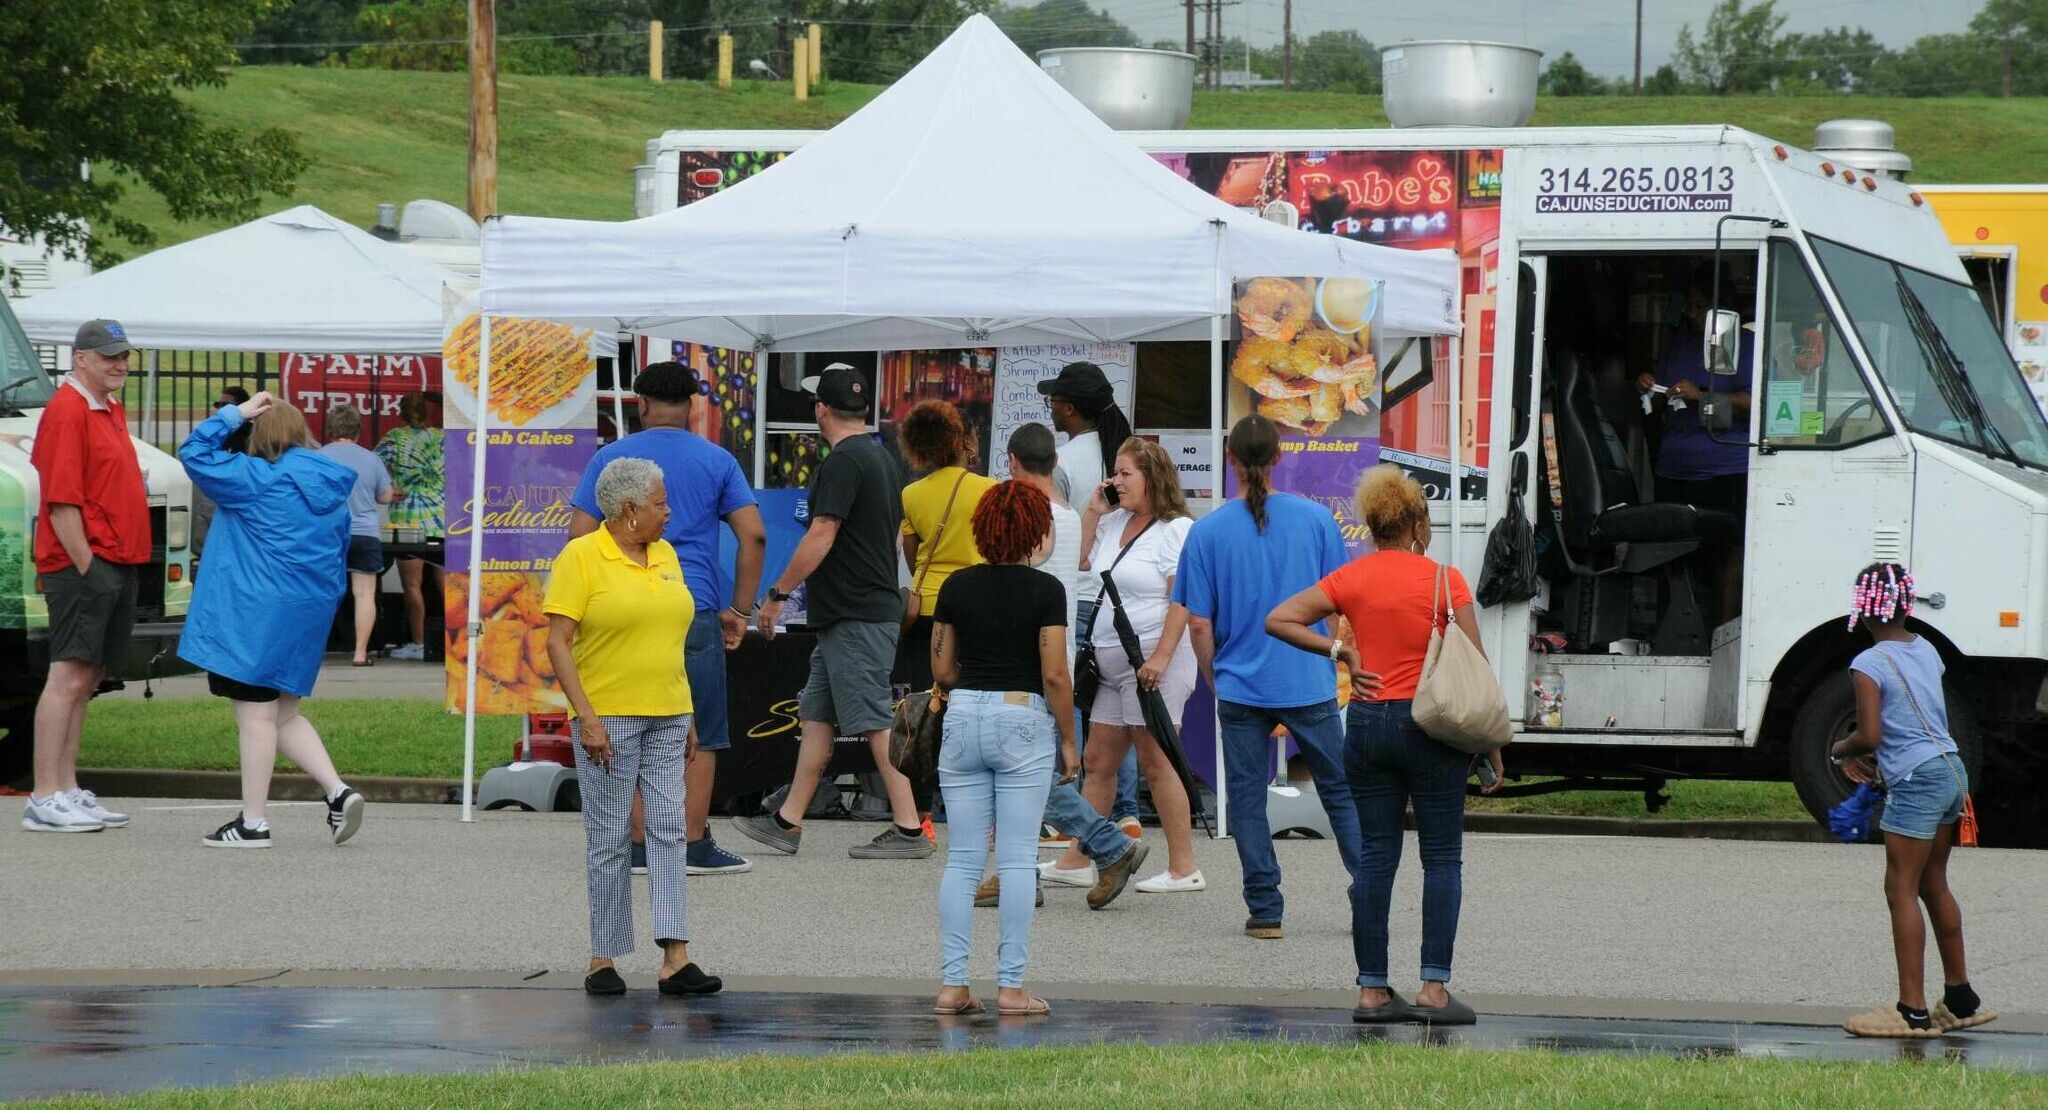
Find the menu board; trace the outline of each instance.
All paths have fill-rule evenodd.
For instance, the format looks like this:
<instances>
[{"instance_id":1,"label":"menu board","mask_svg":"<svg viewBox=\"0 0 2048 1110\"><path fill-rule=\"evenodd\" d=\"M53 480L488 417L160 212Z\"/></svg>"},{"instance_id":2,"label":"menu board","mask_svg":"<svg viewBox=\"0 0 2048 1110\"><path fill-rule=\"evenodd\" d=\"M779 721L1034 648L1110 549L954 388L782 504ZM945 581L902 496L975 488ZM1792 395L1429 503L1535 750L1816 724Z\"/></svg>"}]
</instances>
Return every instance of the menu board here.
<instances>
[{"instance_id":1,"label":"menu board","mask_svg":"<svg viewBox=\"0 0 2048 1110\"><path fill-rule=\"evenodd\" d=\"M1096 363L1111 383L1117 405L1129 416L1133 408L1134 352L1129 343L1090 343L1004 347L997 352L989 466L989 475L998 479L1009 478L1007 446L1010 436L1020 427L1033 422L1051 425L1045 397L1037 391L1037 383L1057 377L1062 367L1077 360ZM1056 440L1063 443L1065 437L1055 429Z\"/></svg>"}]
</instances>

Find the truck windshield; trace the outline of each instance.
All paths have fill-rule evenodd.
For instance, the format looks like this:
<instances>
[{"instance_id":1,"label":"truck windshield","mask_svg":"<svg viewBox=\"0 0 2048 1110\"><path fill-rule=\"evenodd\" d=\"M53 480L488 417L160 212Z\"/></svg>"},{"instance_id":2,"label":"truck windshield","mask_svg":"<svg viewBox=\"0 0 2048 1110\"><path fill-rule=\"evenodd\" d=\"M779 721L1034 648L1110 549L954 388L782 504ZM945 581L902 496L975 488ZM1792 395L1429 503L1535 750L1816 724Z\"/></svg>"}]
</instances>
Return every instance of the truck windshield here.
<instances>
[{"instance_id":1,"label":"truck windshield","mask_svg":"<svg viewBox=\"0 0 2048 1110\"><path fill-rule=\"evenodd\" d=\"M2023 465L2048 468L2048 426L1971 287L1818 238L1812 243L1877 370L1911 430Z\"/></svg>"},{"instance_id":2,"label":"truck windshield","mask_svg":"<svg viewBox=\"0 0 2048 1110\"><path fill-rule=\"evenodd\" d=\"M0 301L0 410L35 408L45 406L54 392L54 382L42 367L35 351L4 301Z\"/></svg>"}]
</instances>

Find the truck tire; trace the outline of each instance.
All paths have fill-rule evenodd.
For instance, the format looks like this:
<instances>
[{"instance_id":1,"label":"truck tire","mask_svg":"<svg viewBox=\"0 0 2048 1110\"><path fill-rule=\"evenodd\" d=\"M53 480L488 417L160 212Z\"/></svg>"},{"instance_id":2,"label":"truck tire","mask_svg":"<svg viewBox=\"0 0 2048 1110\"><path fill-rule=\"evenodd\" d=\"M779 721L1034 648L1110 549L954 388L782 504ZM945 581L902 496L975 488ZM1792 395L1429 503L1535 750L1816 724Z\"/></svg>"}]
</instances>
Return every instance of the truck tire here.
<instances>
[{"instance_id":1,"label":"truck tire","mask_svg":"<svg viewBox=\"0 0 2048 1110\"><path fill-rule=\"evenodd\" d=\"M1856 786L1830 760L1831 745L1852 733L1856 723L1855 697L1849 671L1844 666L1815 684L1794 720L1789 747L1791 777L1801 801L1816 820L1825 826L1829 810L1849 796ZM1982 758L1982 736L1974 706L1953 683L1944 683L1951 732L1972 782L1979 781Z\"/></svg>"}]
</instances>

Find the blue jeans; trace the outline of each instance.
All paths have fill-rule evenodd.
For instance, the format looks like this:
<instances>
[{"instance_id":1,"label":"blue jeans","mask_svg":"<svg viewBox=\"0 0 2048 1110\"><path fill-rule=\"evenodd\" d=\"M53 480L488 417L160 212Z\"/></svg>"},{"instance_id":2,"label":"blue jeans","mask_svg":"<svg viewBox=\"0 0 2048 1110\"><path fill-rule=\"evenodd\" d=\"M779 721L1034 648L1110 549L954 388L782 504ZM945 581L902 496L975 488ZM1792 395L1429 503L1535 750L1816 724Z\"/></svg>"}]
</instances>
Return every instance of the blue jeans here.
<instances>
[{"instance_id":1,"label":"blue jeans","mask_svg":"<svg viewBox=\"0 0 2048 1110\"><path fill-rule=\"evenodd\" d=\"M1424 874L1420 979L1449 983L1462 894L1462 847L1465 788L1471 757L1429 738L1413 723L1410 701L1353 702L1349 707L1345 741L1345 768L1361 830L1360 876L1352 883L1353 943L1360 987L1388 986L1388 921L1393 885L1401 854L1405 809L1412 801Z\"/></svg>"},{"instance_id":2,"label":"blue jeans","mask_svg":"<svg viewBox=\"0 0 2048 1110\"><path fill-rule=\"evenodd\" d=\"M698 750L710 752L729 749L726 658L718 611L700 610L695 615L686 636L685 671L691 692L694 716L698 733Z\"/></svg>"},{"instance_id":3,"label":"blue jeans","mask_svg":"<svg viewBox=\"0 0 2048 1110\"><path fill-rule=\"evenodd\" d=\"M1344 768L1344 731L1335 699L1312 705L1275 709L1219 700L1230 830L1242 865L1245 903L1254 922L1281 923L1285 904L1279 888L1281 877L1267 814L1268 773L1275 744L1271 734L1276 727L1285 727L1299 745L1330 823L1342 862L1355 884L1359 878L1359 819Z\"/></svg>"},{"instance_id":4,"label":"blue jeans","mask_svg":"<svg viewBox=\"0 0 2048 1110\"><path fill-rule=\"evenodd\" d=\"M1062 784L1055 782L1051 787L1044 810L1044 822L1065 834L1074 837L1083 853L1097 866L1110 865L1127 853L1135 842L1112 823L1097 813L1081 794L1074 782Z\"/></svg>"},{"instance_id":5,"label":"blue jeans","mask_svg":"<svg viewBox=\"0 0 2048 1110\"><path fill-rule=\"evenodd\" d=\"M1137 801L1137 744L1132 744L1118 768L1116 790L1108 818L1113 824L1127 818L1136 819L1140 813ZM1078 601L1075 636L1080 635L1078 630L1090 627L1092 616L1096 610L1096 602ZM1083 727L1081 706L1076 708L1076 736L1077 750L1084 754L1087 738ZM1054 823L1048 816L1047 823ZM1106 613L1102 619L1109 619Z\"/></svg>"},{"instance_id":6,"label":"blue jeans","mask_svg":"<svg viewBox=\"0 0 2048 1110\"><path fill-rule=\"evenodd\" d=\"M1037 890L1037 843L1056 756L1055 730L1044 698L1034 695L955 689L945 714L938 772L947 807L949 856L939 890L942 978L947 986L967 985L972 903L983 873L991 824L1000 884L999 911L998 984L1004 987L1021 987Z\"/></svg>"}]
</instances>

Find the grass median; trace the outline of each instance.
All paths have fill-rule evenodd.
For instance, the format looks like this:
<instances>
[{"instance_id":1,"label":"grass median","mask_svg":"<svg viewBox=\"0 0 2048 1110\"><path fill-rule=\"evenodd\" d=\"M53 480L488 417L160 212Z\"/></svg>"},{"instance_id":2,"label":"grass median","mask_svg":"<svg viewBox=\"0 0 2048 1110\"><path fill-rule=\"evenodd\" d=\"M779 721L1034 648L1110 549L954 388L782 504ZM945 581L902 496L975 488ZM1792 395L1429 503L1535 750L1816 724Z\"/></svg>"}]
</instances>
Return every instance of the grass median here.
<instances>
[{"instance_id":1,"label":"grass median","mask_svg":"<svg viewBox=\"0 0 2048 1110\"><path fill-rule=\"evenodd\" d=\"M2048 1100L2048 1078L1936 1062L1852 1064L1731 1057L1688 1059L1531 1051L1471 1050L1371 1043L1353 1048L1239 1042L1176 1047L1110 1046L898 1056L750 1057L710 1061L500 1071L471 1076L404 1076L289 1081L210 1091L168 1092L115 1100L73 1099L35 1105L169 1108L251 1106L278 1108L378 1105L536 1107L695 1105L730 1107L1022 1107L1111 1104L1123 1107L1312 1105L1336 1101L1349 1105L1626 1106L1925 1106L2038 1107Z\"/></svg>"},{"instance_id":2,"label":"grass median","mask_svg":"<svg viewBox=\"0 0 2048 1110\"><path fill-rule=\"evenodd\" d=\"M314 699L305 702L306 714L320 731L342 775L455 778L461 774L463 721L432 700ZM238 758L232 715L219 699L158 699L147 702L100 700L93 705L87 722L80 762L87 766L120 769L237 770ZM1678 820L1721 819L1807 820L1807 816L1790 783L1675 781L1666 788L1672 800L1655 814L1648 813L1641 793L1580 791L1511 799L1473 798L1471 811ZM479 769L508 760L521 724L513 718L479 717L477 751Z\"/></svg>"}]
</instances>

